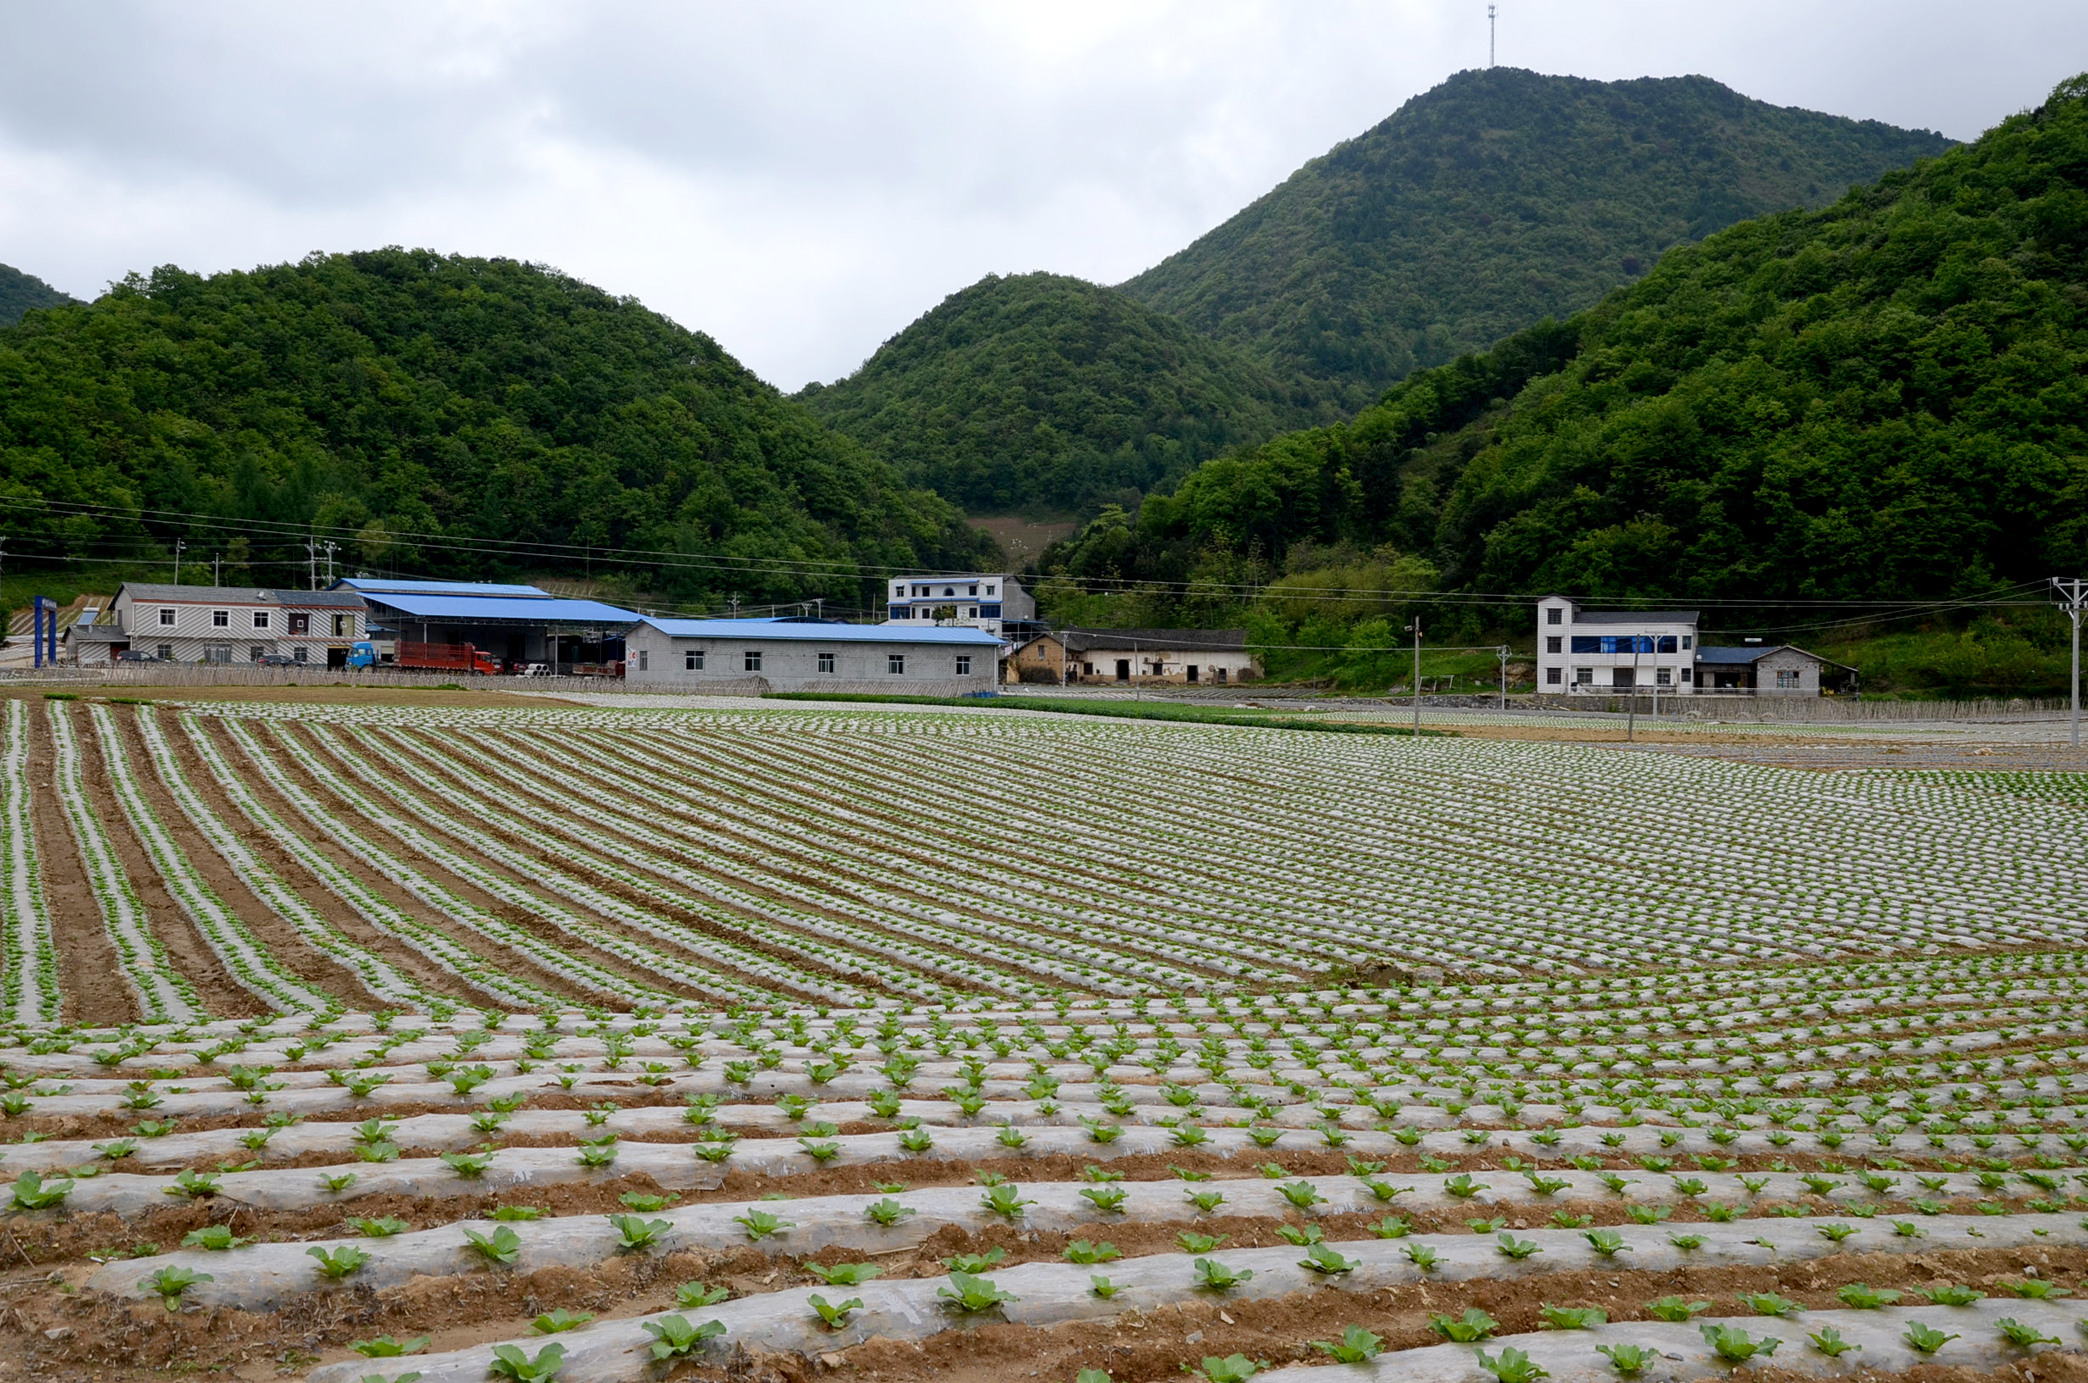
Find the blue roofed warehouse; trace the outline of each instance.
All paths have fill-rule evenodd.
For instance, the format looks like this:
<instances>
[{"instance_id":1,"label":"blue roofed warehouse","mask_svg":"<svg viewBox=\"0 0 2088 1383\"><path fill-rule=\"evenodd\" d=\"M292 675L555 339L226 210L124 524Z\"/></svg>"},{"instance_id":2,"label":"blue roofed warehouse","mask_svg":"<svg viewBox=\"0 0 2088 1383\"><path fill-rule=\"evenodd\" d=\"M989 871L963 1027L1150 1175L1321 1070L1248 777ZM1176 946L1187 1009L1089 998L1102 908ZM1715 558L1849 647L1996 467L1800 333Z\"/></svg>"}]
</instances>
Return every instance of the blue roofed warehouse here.
<instances>
[{"instance_id":1,"label":"blue roofed warehouse","mask_svg":"<svg viewBox=\"0 0 2088 1383\"><path fill-rule=\"evenodd\" d=\"M635 612L594 600L563 597L530 585L398 580L354 576L335 583L334 589L354 592L364 598L371 637L382 647L387 643L425 645L468 645L512 671L536 663L553 672L612 672L624 656L624 633L641 617Z\"/></svg>"}]
</instances>

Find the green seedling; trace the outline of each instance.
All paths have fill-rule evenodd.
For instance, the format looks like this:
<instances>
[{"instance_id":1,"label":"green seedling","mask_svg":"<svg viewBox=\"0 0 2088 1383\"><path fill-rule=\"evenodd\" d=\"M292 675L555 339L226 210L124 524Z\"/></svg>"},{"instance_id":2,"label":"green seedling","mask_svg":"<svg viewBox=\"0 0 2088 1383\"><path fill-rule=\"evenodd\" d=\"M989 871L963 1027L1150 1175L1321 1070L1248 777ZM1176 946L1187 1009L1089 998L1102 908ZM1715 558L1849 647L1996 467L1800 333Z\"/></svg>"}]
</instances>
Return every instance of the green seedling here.
<instances>
[{"instance_id":1,"label":"green seedling","mask_svg":"<svg viewBox=\"0 0 2088 1383\"><path fill-rule=\"evenodd\" d=\"M1819 1234L1830 1241L1839 1244L1860 1232L1856 1227L1841 1223L1833 1223L1817 1227Z\"/></svg>"},{"instance_id":2,"label":"green seedling","mask_svg":"<svg viewBox=\"0 0 2088 1383\"><path fill-rule=\"evenodd\" d=\"M1700 1249L1706 1241L1705 1235L1694 1233L1685 1234L1670 1234L1667 1241L1676 1248L1686 1251Z\"/></svg>"},{"instance_id":3,"label":"green seedling","mask_svg":"<svg viewBox=\"0 0 2088 1383\"><path fill-rule=\"evenodd\" d=\"M563 1308L557 1308L552 1311L538 1315L531 1322L532 1329L540 1334L551 1334L562 1333L580 1328L595 1319L595 1314L588 1312L571 1312Z\"/></svg>"},{"instance_id":4,"label":"green seedling","mask_svg":"<svg viewBox=\"0 0 2088 1383\"><path fill-rule=\"evenodd\" d=\"M1684 1322L1711 1308L1710 1301L1688 1301L1679 1296L1669 1295L1645 1303L1647 1311L1657 1319L1669 1322Z\"/></svg>"},{"instance_id":5,"label":"green seedling","mask_svg":"<svg viewBox=\"0 0 2088 1383\"><path fill-rule=\"evenodd\" d=\"M1539 1308L1543 1319L1543 1328L1558 1330L1584 1330L1593 1329L1608 1322L1607 1313L1598 1308L1586 1307L1578 1308L1543 1305Z\"/></svg>"},{"instance_id":6,"label":"green seedling","mask_svg":"<svg viewBox=\"0 0 2088 1383\"><path fill-rule=\"evenodd\" d=\"M619 1198L620 1202L635 1213L650 1214L657 1213L667 1208L680 1198L675 1194L652 1195L633 1191L622 1193Z\"/></svg>"},{"instance_id":7,"label":"green seedling","mask_svg":"<svg viewBox=\"0 0 2088 1383\"><path fill-rule=\"evenodd\" d=\"M74 1182L66 1178L45 1182L37 1171L24 1171L12 1184L12 1205L17 1209L38 1210L56 1207L62 1204L73 1189Z\"/></svg>"},{"instance_id":8,"label":"green seedling","mask_svg":"<svg viewBox=\"0 0 2088 1383\"><path fill-rule=\"evenodd\" d=\"M1837 1291L1838 1298L1847 1305L1856 1309L1878 1309L1899 1300L1902 1294L1895 1289L1875 1289L1864 1283L1846 1284Z\"/></svg>"},{"instance_id":9,"label":"green seedling","mask_svg":"<svg viewBox=\"0 0 2088 1383\"><path fill-rule=\"evenodd\" d=\"M1741 1326L1701 1325L1700 1330L1706 1342L1721 1359L1731 1363L1744 1363L1758 1355L1765 1357L1772 1355L1783 1340L1776 1338L1753 1339Z\"/></svg>"},{"instance_id":10,"label":"green seedling","mask_svg":"<svg viewBox=\"0 0 2088 1383\"><path fill-rule=\"evenodd\" d=\"M1262 1365L1238 1353L1224 1357L1208 1356L1202 1359L1199 1369L1189 1371L1195 1376L1200 1376L1210 1383L1246 1383L1260 1372Z\"/></svg>"},{"instance_id":11,"label":"green seedling","mask_svg":"<svg viewBox=\"0 0 2088 1383\"><path fill-rule=\"evenodd\" d=\"M1307 1256L1299 1261L1299 1266L1315 1272L1327 1275L1336 1275L1350 1272L1362 1265L1360 1260L1347 1258L1331 1247L1323 1244L1317 1244L1307 1248Z\"/></svg>"},{"instance_id":12,"label":"green seedling","mask_svg":"<svg viewBox=\"0 0 2088 1383\"><path fill-rule=\"evenodd\" d=\"M745 1215L733 1217L734 1222L742 1225L749 1240L758 1242L794 1227L794 1222L784 1221L772 1213L751 1208Z\"/></svg>"},{"instance_id":13,"label":"green seedling","mask_svg":"<svg viewBox=\"0 0 2088 1383\"><path fill-rule=\"evenodd\" d=\"M2062 1341L2058 1337L2042 1335L2035 1327L2023 1324L2011 1318L2000 1318L1995 1325L2013 1346L2025 1349L2031 1349L2040 1344L2061 1345Z\"/></svg>"},{"instance_id":14,"label":"green seedling","mask_svg":"<svg viewBox=\"0 0 2088 1383\"><path fill-rule=\"evenodd\" d=\"M1593 1224L1593 1215L1584 1213L1576 1214L1561 1210L1554 1210L1549 1221L1555 1228L1570 1229L1584 1229Z\"/></svg>"},{"instance_id":15,"label":"green seedling","mask_svg":"<svg viewBox=\"0 0 2088 1383\"><path fill-rule=\"evenodd\" d=\"M396 1217L376 1217L372 1218L352 1218L347 1223L364 1237L379 1238L389 1237L411 1230L411 1223Z\"/></svg>"},{"instance_id":16,"label":"green seedling","mask_svg":"<svg viewBox=\"0 0 2088 1383\"><path fill-rule=\"evenodd\" d=\"M853 1287L878 1277L882 1272L882 1268L872 1263L844 1263L828 1266L809 1263L803 1265L806 1271L830 1286Z\"/></svg>"},{"instance_id":17,"label":"green seedling","mask_svg":"<svg viewBox=\"0 0 2088 1383\"><path fill-rule=\"evenodd\" d=\"M501 1222L528 1222L544 1218L548 1212L540 1207L517 1205L506 1205L498 1207L491 1212L490 1219Z\"/></svg>"},{"instance_id":18,"label":"green seedling","mask_svg":"<svg viewBox=\"0 0 2088 1383\"><path fill-rule=\"evenodd\" d=\"M1460 1173L1444 1181L1443 1190L1456 1199L1469 1199L1490 1188L1487 1184L1473 1182L1469 1174Z\"/></svg>"},{"instance_id":19,"label":"green seedling","mask_svg":"<svg viewBox=\"0 0 2088 1383\"><path fill-rule=\"evenodd\" d=\"M1786 1317L1802 1309L1800 1304L1772 1291L1739 1295L1738 1300L1758 1314L1775 1317Z\"/></svg>"},{"instance_id":20,"label":"green seedling","mask_svg":"<svg viewBox=\"0 0 2088 1383\"><path fill-rule=\"evenodd\" d=\"M1523 1352L1513 1347L1504 1347L1499 1357L1489 1357L1484 1350L1476 1351L1475 1359L1479 1366L1502 1383L1531 1383L1551 1375Z\"/></svg>"},{"instance_id":21,"label":"green seedling","mask_svg":"<svg viewBox=\"0 0 2088 1383\"><path fill-rule=\"evenodd\" d=\"M410 1356L425 1348L432 1338L426 1335L415 1337L403 1342L387 1334L373 1339L351 1341L349 1348L367 1358L389 1358Z\"/></svg>"},{"instance_id":22,"label":"green seedling","mask_svg":"<svg viewBox=\"0 0 2088 1383\"><path fill-rule=\"evenodd\" d=\"M1065 1251L1065 1257L1068 1262L1078 1265L1094 1265L1113 1261L1121 1257L1121 1251L1113 1244L1105 1241L1093 1243L1080 1238L1070 1242Z\"/></svg>"},{"instance_id":23,"label":"green seedling","mask_svg":"<svg viewBox=\"0 0 2088 1383\"><path fill-rule=\"evenodd\" d=\"M903 1205L888 1196L865 1207L865 1217L876 1224L887 1227L894 1225L904 1218L919 1213L914 1209Z\"/></svg>"},{"instance_id":24,"label":"green seedling","mask_svg":"<svg viewBox=\"0 0 2088 1383\"><path fill-rule=\"evenodd\" d=\"M1598 1255L1607 1258L1622 1252L1634 1251L1616 1231L1607 1229L1593 1229L1583 1232L1583 1238Z\"/></svg>"},{"instance_id":25,"label":"green seedling","mask_svg":"<svg viewBox=\"0 0 2088 1383\"><path fill-rule=\"evenodd\" d=\"M179 1311L183 1294L191 1287L201 1283L214 1281L214 1277L207 1273L199 1273L184 1267L171 1266L162 1268L141 1281L140 1285L162 1298L167 1310Z\"/></svg>"},{"instance_id":26,"label":"green seedling","mask_svg":"<svg viewBox=\"0 0 2088 1383\"><path fill-rule=\"evenodd\" d=\"M135 1139L122 1139L106 1143L93 1144L93 1149L99 1157L108 1160L118 1160L135 1155L139 1145Z\"/></svg>"},{"instance_id":27,"label":"green seedling","mask_svg":"<svg viewBox=\"0 0 2088 1383\"><path fill-rule=\"evenodd\" d=\"M1952 1306L1965 1306L1984 1299L1984 1293L1965 1285L1952 1284L1932 1289L1914 1288L1915 1293L1935 1305Z\"/></svg>"},{"instance_id":28,"label":"green seedling","mask_svg":"<svg viewBox=\"0 0 2088 1383\"><path fill-rule=\"evenodd\" d=\"M1195 1286L1204 1289L1223 1292L1252 1279L1255 1275L1251 1269L1236 1269L1210 1258L1197 1258L1194 1263Z\"/></svg>"},{"instance_id":29,"label":"green seedling","mask_svg":"<svg viewBox=\"0 0 2088 1383\"><path fill-rule=\"evenodd\" d=\"M1217 1191L1193 1191L1185 1191L1185 1200L1201 1213L1210 1213L1226 1202L1224 1193Z\"/></svg>"},{"instance_id":30,"label":"green seedling","mask_svg":"<svg viewBox=\"0 0 2088 1383\"><path fill-rule=\"evenodd\" d=\"M1090 1275L1090 1292L1100 1299L1111 1299L1123 1289L1104 1275Z\"/></svg>"},{"instance_id":31,"label":"green seedling","mask_svg":"<svg viewBox=\"0 0 2088 1383\"><path fill-rule=\"evenodd\" d=\"M1476 1307L1466 1309L1460 1318L1441 1313L1431 1313L1430 1325L1436 1332L1452 1342L1471 1343L1487 1339L1499 1328L1499 1322L1484 1311Z\"/></svg>"},{"instance_id":32,"label":"green seedling","mask_svg":"<svg viewBox=\"0 0 2088 1383\"><path fill-rule=\"evenodd\" d=\"M1099 1210L1109 1213L1122 1213L1127 1193L1124 1188L1111 1186L1082 1188L1079 1193Z\"/></svg>"},{"instance_id":33,"label":"green seedling","mask_svg":"<svg viewBox=\"0 0 2088 1383\"><path fill-rule=\"evenodd\" d=\"M1418 1269L1425 1272L1437 1265L1439 1256L1435 1249L1423 1244L1411 1243L1403 1246L1403 1252L1410 1262Z\"/></svg>"},{"instance_id":34,"label":"green seedling","mask_svg":"<svg viewBox=\"0 0 2088 1383\"><path fill-rule=\"evenodd\" d=\"M1230 1237L1226 1235L1209 1235L1191 1231L1182 1231L1177 1234L1177 1243L1186 1252L1193 1254L1201 1254L1210 1253Z\"/></svg>"},{"instance_id":35,"label":"green seedling","mask_svg":"<svg viewBox=\"0 0 2088 1383\"><path fill-rule=\"evenodd\" d=\"M368 1261L369 1255L361 1249L348 1245L329 1250L318 1247L308 1248L307 1255L315 1259L320 1273L329 1280L340 1280L354 1273Z\"/></svg>"},{"instance_id":36,"label":"green seedling","mask_svg":"<svg viewBox=\"0 0 2088 1383\"><path fill-rule=\"evenodd\" d=\"M676 1289L676 1305L683 1309L699 1309L715 1305L730 1298L730 1289L723 1286L710 1286L699 1281L690 1281L678 1285Z\"/></svg>"},{"instance_id":37,"label":"green seedling","mask_svg":"<svg viewBox=\"0 0 2088 1383\"><path fill-rule=\"evenodd\" d=\"M1378 1221L1366 1223L1366 1228L1376 1237L1383 1239L1397 1239L1407 1237L1412 1231L1411 1223L1407 1218L1396 1215L1389 1215Z\"/></svg>"},{"instance_id":38,"label":"green seedling","mask_svg":"<svg viewBox=\"0 0 2088 1383\"><path fill-rule=\"evenodd\" d=\"M1293 1181L1278 1185L1276 1189L1290 1205L1302 1211L1309 1211L1314 1205L1325 1203L1327 1198L1319 1193L1315 1187L1304 1181Z\"/></svg>"},{"instance_id":39,"label":"green seedling","mask_svg":"<svg viewBox=\"0 0 2088 1383\"><path fill-rule=\"evenodd\" d=\"M230 1251L255 1242L254 1238L237 1236L227 1225L210 1225L191 1231L183 1237L182 1246L198 1248L208 1251Z\"/></svg>"},{"instance_id":40,"label":"green seedling","mask_svg":"<svg viewBox=\"0 0 2088 1383\"><path fill-rule=\"evenodd\" d=\"M1570 1188L1571 1182L1562 1179L1542 1176L1532 1172L1525 1175L1533 1192L1539 1196L1548 1197Z\"/></svg>"},{"instance_id":41,"label":"green seedling","mask_svg":"<svg viewBox=\"0 0 2088 1383\"><path fill-rule=\"evenodd\" d=\"M1020 1298L999 1288L988 1279L960 1271L951 1271L949 1285L938 1289L937 1298L949 1301L959 1310L965 1313L979 1313Z\"/></svg>"},{"instance_id":42,"label":"green seedling","mask_svg":"<svg viewBox=\"0 0 2088 1383\"><path fill-rule=\"evenodd\" d=\"M2020 1298L2044 1300L2069 1296L2071 1291L2052 1282L2042 1279L2030 1278L2002 1283Z\"/></svg>"},{"instance_id":43,"label":"green seedling","mask_svg":"<svg viewBox=\"0 0 2088 1383\"><path fill-rule=\"evenodd\" d=\"M1846 1352L1861 1350L1862 1346L1844 1340L1835 1327L1827 1327L1817 1333L1811 1334L1807 1338L1813 1348L1831 1358L1838 1358Z\"/></svg>"},{"instance_id":44,"label":"green seedling","mask_svg":"<svg viewBox=\"0 0 2088 1383\"><path fill-rule=\"evenodd\" d=\"M494 1155L490 1152L478 1153L449 1152L440 1155L440 1160L461 1178L471 1179L480 1176L490 1165Z\"/></svg>"},{"instance_id":45,"label":"green seedling","mask_svg":"<svg viewBox=\"0 0 2088 1383\"><path fill-rule=\"evenodd\" d=\"M517 1345L495 1345L493 1351L495 1358L487 1365L491 1376L512 1380L516 1383L534 1383L553 1378L562 1369L566 1352L563 1345L555 1343L546 1346L534 1358Z\"/></svg>"},{"instance_id":46,"label":"green seedling","mask_svg":"<svg viewBox=\"0 0 2088 1383\"><path fill-rule=\"evenodd\" d=\"M1325 1230L1318 1224L1308 1224L1301 1226L1285 1223L1276 1226L1276 1233L1287 1242L1299 1247L1305 1247L1324 1242Z\"/></svg>"},{"instance_id":47,"label":"green seedling","mask_svg":"<svg viewBox=\"0 0 2088 1383\"><path fill-rule=\"evenodd\" d=\"M618 1236L617 1248L621 1252L643 1251L657 1245L661 1236L672 1229L671 1223L662 1219L648 1220L636 1215L626 1214L613 1214L605 1217Z\"/></svg>"},{"instance_id":48,"label":"green seedling","mask_svg":"<svg viewBox=\"0 0 2088 1383\"><path fill-rule=\"evenodd\" d=\"M218 1173L199 1173L192 1170L184 1170L174 1178L172 1184L162 1189L165 1194L185 1197L193 1199L213 1196L220 1191Z\"/></svg>"},{"instance_id":49,"label":"green seedling","mask_svg":"<svg viewBox=\"0 0 2088 1383\"><path fill-rule=\"evenodd\" d=\"M1642 1346L1626 1344L1612 1345L1597 1345L1597 1352L1609 1358L1613 1370L1622 1377L1631 1378L1641 1373L1659 1357L1655 1351Z\"/></svg>"},{"instance_id":50,"label":"green seedling","mask_svg":"<svg viewBox=\"0 0 2088 1383\"><path fill-rule=\"evenodd\" d=\"M514 1230L503 1226L494 1230L490 1236L473 1230L463 1230L468 1248L477 1252L489 1262L502 1265L512 1265L517 1261L523 1242Z\"/></svg>"},{"instance_id":51,"label":"green seedling","mask_svg":"<svg viewBox=\"0 0 2088 1383\"><path fill-rule=\"evenodd\" d=\"M1376 1358L1383 1353L1384 1339L1360 1326L1350 1325L1345 1328L1342 1339L1338 1342L1310 1341L1311 1347L1320 1351L1337 1363L1350 1364L1364 1363Z\"/></svg>"},{"instance_id":52,"label":"green seedling","mask_svg":"<svg viewBox=\"0 0 2088 1383\"><path fill-rule=\"evenodd\" d=\"M981 1206L989 1212L1013 1220L1021 1218L1026 1207L1036 1203L1032 1200L1022 1198L1019 1187L1012 1184L1002 1184L987 1188L981 1199Z\"/></svg>"},{"instance_id":53,"label":"green seedling","mask_svg":"<svg viewBox=\"0 0 2088 1383\"><path fill-rule=\"evenodd\" d=\"M1514 1260L1524 1260L1543 1250L1535 1241L1524 1241L1516 1239L1512 1233L1502 1233L1497 1236L1497 1251Z\"/></svg>"},{"instance_id":54,"label":"green seedling","mask_svg":"<svg viewBox=\"0 0 2088 1383\"><path fill-rule=\"evenodd\" d=\"M995 1247L982 1254L958 1254L943 1261L943 1266L953 1274L983 1274L1006 1258L1006 1249Z\"/></svg>"},{"instance_id":55,"label":"green seedling","mask_svg":"<svg viewBox=\"0 0 2088 1383\"><path fill-rule=\"evenodd\" d=\"M822 1295L815 1294L808 1296L808 1302L825 1325L832 1330L843 1325L850 1314L864 1305L861 1298L852 1297L838 1304L829 1303Z\"/></svg>"},{"instance_id":56,"label":"green seedling","mask_svg":"<svg viewBox=\"0 0 2088 1383\"><path fill-rule=\"evenodd\" d=\"M340 1173L321 1173L317 1178L317 1182L322 1188L330 1193L337 1194L351 1188L359 1178L355 1172L342 1172Z\"/></svg>"},{"instance_id":57,"label":"green seedling","mask_svg":"<svg viewBox=\"0 0 2088 1383\"><path fill-rule=\"evenodd\" d=\"M1911 1348L1924 1355L1932 1355L1950 1341L1961 1337L1956 1334L1949 1334L1919 1322L1912 1322L1900 1337Z\"/></svg>"}]
</instances>

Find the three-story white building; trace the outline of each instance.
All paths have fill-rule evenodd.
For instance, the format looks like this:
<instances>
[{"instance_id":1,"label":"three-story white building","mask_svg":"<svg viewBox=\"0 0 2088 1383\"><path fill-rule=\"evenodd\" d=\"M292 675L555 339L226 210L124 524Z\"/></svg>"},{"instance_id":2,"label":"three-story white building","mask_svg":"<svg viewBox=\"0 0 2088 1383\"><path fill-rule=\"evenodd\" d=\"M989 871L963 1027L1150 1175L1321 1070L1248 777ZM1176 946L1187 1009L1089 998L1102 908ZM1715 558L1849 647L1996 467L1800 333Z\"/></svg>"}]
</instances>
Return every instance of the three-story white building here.
<instances>
[{"instance_id":1,"label":"three-story white building","mask_svg":"<svg viewBox=\"0 0 2088 1383\"><path fill-rule=\"evenodd\" d=\"M906 623L918 627L928 624L977 627L1001 636L1009 624L1024 625L1036 620L1035 602L1016 578L1003 574L972 573L964 574L912 575L892 578L888 584L888 623Z\"/></svg>"},{"instance_id":2,"label":"three-story white building","mask_svg":"<svg viewBox=\"0 0 2088 1383\"><path fill-rule=\"evenodd\" d=\"M1661 693L1694 694L1699 618L1697 611L1623 611L1587 610L1569 596L1549 595L1537 603L1537 691L1550 694L1589 694L1656 690Z\"/></svg>"}]
</instances>

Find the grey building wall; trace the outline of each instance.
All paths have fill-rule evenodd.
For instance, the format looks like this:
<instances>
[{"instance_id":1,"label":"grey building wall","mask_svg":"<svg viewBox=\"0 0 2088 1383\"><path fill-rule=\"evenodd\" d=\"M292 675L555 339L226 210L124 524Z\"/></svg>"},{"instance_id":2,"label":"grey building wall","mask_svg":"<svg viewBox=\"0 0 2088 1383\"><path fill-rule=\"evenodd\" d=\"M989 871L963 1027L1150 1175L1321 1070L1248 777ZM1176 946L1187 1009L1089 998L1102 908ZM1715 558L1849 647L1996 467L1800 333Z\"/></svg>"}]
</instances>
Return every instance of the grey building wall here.
<instances>
[{"instance_id":1,"label":"grey building wall","mask_svg":"<svg viewBox=\"0 0 2088 1383\"><path fill-rule=\"evenodd\" d=\"M997 682L997 649L994 643L955 645L897 638L884 640L768 639L745 637L692 638L671 636L649 625L639 625L626 638L625 682L628 686L745 695L767 691L958 696L993 692ZM701 653L701 667L689 667L690 654ZM891 656L903 659L903 670L892 671ZM831 671L821 671L821 656L831 658ZM969 659L968 671L958 672L959 659ZM749 666L749 654L758 655L759 666Z\"/></svg>"},{"instance_id":2,"label":"grey building wall","mask_svg":"<svg viewBox=\"0 0 2088 1383\"><path fill-rule=\"evenodd\" d=\"M1755 662L1755 692L1757 696L1820 696L1820 662L1794 649L1781 649L1765 655ZM1798 685L1794 687L1778 685L1778 672L1796 673Z\"/></svg>"}]
</instances>

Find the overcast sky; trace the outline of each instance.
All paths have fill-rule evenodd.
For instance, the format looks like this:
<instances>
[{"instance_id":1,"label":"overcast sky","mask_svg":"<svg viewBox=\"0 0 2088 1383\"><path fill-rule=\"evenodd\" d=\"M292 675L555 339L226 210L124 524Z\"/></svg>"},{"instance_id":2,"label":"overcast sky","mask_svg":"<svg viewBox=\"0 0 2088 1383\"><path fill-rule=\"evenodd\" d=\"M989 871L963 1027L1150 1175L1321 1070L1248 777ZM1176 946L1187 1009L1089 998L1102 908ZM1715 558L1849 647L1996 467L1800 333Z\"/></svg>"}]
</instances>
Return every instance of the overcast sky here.
<instances>
[{"instance_id":1,"label":"overcast sky","mask_svg":"<svg viewBox=\"0 0 2088 1383\"><path fill-rule=\"evenodd\" d=\"M1114 283L1179 249L1316 155L1488 53L1485 0L1109 0L1105 3L528 3L112 3L0 0L0 259L86 298L127 272L169 262L205 272L391 243L546 262L706 332L784 389L845 374L912 318L985 273L1047 269ZM1676 0L1499 0L1499 63L1597 78L1704 73L1758 99L1971 137L2088 64L2088 4L2080 0Z\"/></svg>"}]
</instances>

